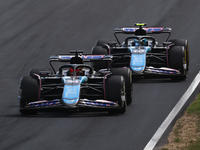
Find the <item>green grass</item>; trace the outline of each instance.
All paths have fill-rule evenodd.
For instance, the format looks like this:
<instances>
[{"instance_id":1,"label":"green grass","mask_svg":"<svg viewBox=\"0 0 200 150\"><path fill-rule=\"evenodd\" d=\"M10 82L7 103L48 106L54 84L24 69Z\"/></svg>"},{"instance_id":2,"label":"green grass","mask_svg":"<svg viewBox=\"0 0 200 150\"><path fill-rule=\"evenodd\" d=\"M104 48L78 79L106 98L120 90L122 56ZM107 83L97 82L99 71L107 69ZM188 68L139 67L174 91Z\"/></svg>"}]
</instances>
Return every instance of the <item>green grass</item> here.
<instances>
[{"instance_id":1,"label":"green grass","mask_svg":"<svg viewBox=\"0 0 200 150\"><path fill-rule=\"evenodd\" d=\"M197 115L199 119L200 117L200 94L199 94L196 99L187 109L187 113L190 115ZM200 118L197 122L197 129L198 127L197 132L200 132Z\"/></svg>"},{"instance_id":2,"label":"green grass","mask_svg":"<svg viewBox=\"0 0 200 150\"><path fill-rule=\"evenodd\" d=\"M187 115L192 115L190 116L194 115L197 116L198 120L197 121L197 128L196 132L200 132L200 94L199 94L194 102L188 107L186 111ZM189 145L188 146L183 148L182 150L200 150L200 136L197 140L198 141L191 140L189 143L191 144ZM180 130L183 126L179 120L177 123L177 125L173 132L176 137L174 140L174 142L178 143L182 141L181 140L179 136L180 136ZM167 148L162 148L162 150L170 150Z\"/></svg>"},{"instance_id":3,"label":"green grass","mask_svg":"<svg viewBox=\"0 0 200 150\"><path fill-rule=\"evenodd\" d=\"M200 118L197 122L197 132L200 132Z\"/></svg>"},{"instance_id":4,"label":"green grass","mask_svg":"<svg viewBox=\"0 0 200 150\"><path fill-rule=\"evenodd\" d=\"M174 142L179 143L181 141L180 138L175 138Z\"/></svg>"},{"instance_id":5,"label":"green grass","mask_svg":"<svg viewBox=\"0 0 200 150\"><path fill-rule=\"evenodd\" d=\"M187 149L190 150L200 150L200 137L199 139L191 144Z\"/></svg>"},{"instance_id":6,"label":"green grass","mask_svg":"<svg viewBox=\"0 0 200 150\"><path fill-rule=\"evenodd\" d=\"M177 125L173 132L174 132L175 136L179 136L180 131L183 126L179 120L177 123Z\"/></svg>"},{"instance_id":7,"label":"green grass","mask_svg":"<svg viewBox=\"0 0 200 150\"><path fill-rule=\"evenodd\" d=\"M190 115L197 115L199 119L198 118L197 124L197 128L198 126L197 132L200 132L200 94L199 94L196 99L187 109L187 113ZM191 143L188 148L188 150L200 150L200 138L196 141L191 142Z\"/></svg>"},{"instance_id":8,"label":"green grass","mask_svg":"<svg viewBox=\"0 0 200 150\"><path fill-rule=\"evenodd\" d=\"M190 115L198 115L196 116L200 117L200 94L199 94L196 99L187 109L187 113Z\"/></svg>"}]
</instances>

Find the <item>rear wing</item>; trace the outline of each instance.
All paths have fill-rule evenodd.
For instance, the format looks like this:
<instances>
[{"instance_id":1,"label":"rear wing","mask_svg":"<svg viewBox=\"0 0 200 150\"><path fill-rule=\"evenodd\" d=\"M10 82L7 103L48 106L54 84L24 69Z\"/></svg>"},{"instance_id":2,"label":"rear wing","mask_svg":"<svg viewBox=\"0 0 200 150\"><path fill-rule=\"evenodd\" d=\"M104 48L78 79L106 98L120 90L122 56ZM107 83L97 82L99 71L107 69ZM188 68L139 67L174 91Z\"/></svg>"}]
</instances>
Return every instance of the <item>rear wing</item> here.
<instances>
[{"instance_id":1,"label":"rear wing","mask_svg":"<svg viewBox=\"0 0 200 150\"><path fill-rule=\"evenodd\" d=\"M171 33L171 31L172 29L168 27L143 27L142 29L146 31L147 34L151 34L166 33ZM135 31L139 29L139 27L119 27L121 28L117 28L114 30L116 35L116 33L131 34L135 34Z\"/></svg>"},{"instance_id":2,"label":"rear wing","mask_svg":"<svg viewBox=\"0 0 200 150\"><path fill-rule=\"evenodd\" d=\"M146 27L146 23L136 23L135 26L131 27L120 27L115 29L114 31L114 35L118 43L119 44L120 44L119 40L117 36L117 34L133 34L138 36L142 36L148 34L156 34L167 33L169 34L166 40L167 42L171 34L171 30L173 30L169 27L157 26L152 26Z\"/></svg>"},{"instance_id":3,"label":"rear wing","mask_svg":"<svg viewBox=\"0 0 200 150\"><path fill-rule=\"evenodd\" d=\"M85 55L81 55L77 57L84 59L83 60L84 62L97 61L111 61L113 56L111 55L95 55L87 54ZM49 61L51 62L55 61L54 62L58 61L56 62L70 62L71 58L74 58L74 55L62 54L57 54L59 55L54 55L49 58Z\"/></svg>"},{"instance_id":4,"label":"rear wing","mask_svg":"<svg viewBox=\"0 0 200 150\"><path fill-rule=\"evenodd\" d=\"M83 62L87 62L102 61L110 61L111 63L113 56L111 55L96 55L88 54L82 55L83 51L81 50L70 50L70 53L75 53L75 55L69 54L59 54L51 56L50 55L49 62L49 63L54 72L55 72L55 70L52 64L52 62L68 62L72 64L83 64Z\"/></svg>"}]
</instances>

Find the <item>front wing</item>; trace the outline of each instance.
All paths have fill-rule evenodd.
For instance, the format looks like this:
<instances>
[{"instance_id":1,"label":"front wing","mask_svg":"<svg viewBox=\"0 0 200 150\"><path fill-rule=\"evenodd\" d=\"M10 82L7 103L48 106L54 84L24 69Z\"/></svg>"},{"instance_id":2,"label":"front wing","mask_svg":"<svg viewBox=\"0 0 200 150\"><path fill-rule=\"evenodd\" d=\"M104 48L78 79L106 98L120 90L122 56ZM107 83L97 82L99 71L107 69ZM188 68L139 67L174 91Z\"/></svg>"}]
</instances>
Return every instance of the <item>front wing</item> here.
<instances>
[{"instance_id":1,"label":"front wing","mask_svg":"<svg viewBox=\"0 0 200 150\"><path fill-rule=\"evenodd\" d=\"M104 100L95 100L81 99L73 106L68 107L70 106L65 105L62 99L57 99L53 100L48 100L36 101L28 103L27 106L24 107L24 109L36 109L53 108L59 108L57 107L64 108L80 108L84 107L97 108L108 108L110 109L115 108L119 108L120 106L116 102Z\"/></svg>"}]
</instances>

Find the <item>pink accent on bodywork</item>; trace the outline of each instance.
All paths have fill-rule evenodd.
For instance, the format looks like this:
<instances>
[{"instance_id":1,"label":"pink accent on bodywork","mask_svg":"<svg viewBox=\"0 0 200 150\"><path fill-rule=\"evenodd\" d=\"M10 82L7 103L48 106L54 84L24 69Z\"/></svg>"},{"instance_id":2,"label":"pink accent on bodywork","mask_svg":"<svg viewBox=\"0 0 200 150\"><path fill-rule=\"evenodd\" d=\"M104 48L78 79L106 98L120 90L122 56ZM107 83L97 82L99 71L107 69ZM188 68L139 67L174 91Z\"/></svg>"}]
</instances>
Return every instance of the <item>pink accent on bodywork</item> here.
<instances>
[{"instance_id":1,"label":"pink accent on bodywork","mask_svg":"<svg viewBox=\"0 0 200 150\"><path fill-rule=\"evenodd\" d=\"M34 75L38 77L39 83L39 101L41 97L41 79L39 75L34 73Z\"/></svg>"}]
</instances>

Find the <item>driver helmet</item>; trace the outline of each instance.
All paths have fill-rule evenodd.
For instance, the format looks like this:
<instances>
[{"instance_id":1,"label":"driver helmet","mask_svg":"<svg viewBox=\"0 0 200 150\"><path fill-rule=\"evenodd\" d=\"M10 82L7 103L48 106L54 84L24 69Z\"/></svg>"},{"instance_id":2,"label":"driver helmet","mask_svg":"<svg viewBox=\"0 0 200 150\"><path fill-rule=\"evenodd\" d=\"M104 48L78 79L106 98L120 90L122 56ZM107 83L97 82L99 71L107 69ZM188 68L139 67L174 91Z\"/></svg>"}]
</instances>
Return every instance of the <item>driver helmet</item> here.
<instances>
[{"instance_id":1,"label":"driver helmet","mask_svg":"<svg viewBox=\"0 0 200 150\"><path fill-rule=\"evenodd\" d=\"M141 46L147 46L148 44L147 40L146 39L142 39L140 43L141 43Z\"/></svg>"},{"instance_id":2,"label":"driver helmet","mask_svg":"<svg viewBox=\"0 0 200 150\"><path fill-rule=\"evenodd\" d=\"M139 46L139 40L135 39L134 40L132 44L132 46Z\"/></svg>"},{"instance_id":3,"label":"driver helmet","mask_svg":"<svg viewBox=\"0 0 200 150\"><path fill-rule=\"evenodd\" d=\"M74 74L74 69L72 68L71 67L67 73L68 76L73 76Z\"/></svg>"},{"instance_id":4,"label":"driver helmet","mask_svg":"<svg viewBox=\"0 0 200 150\"><path fill-rule=\"evenodd\" d=\"M78 76L83 76L84 74L84 70L83 72L82 68L79 68L75 70L75 75ZM72 68L70 68L68 72L69 77L70 76L73 76L74 74L74 69Z\"/></svg>"},{"instance_id":5,"label":"driver helmet","mask_svg":"<svg viewBox=\"0 0 200 150\"><path fill-rule=\"evenodd\" d=\"M75 70L76 75L79 76L83 76L84 74L84 70L83 72L82 68L79 68Z\"/></svg>"}]
</instances>

